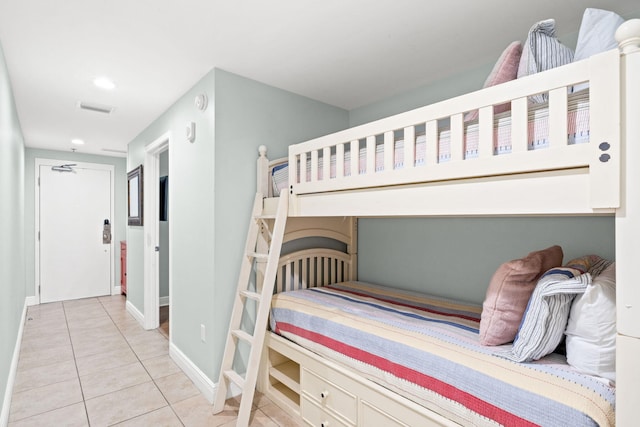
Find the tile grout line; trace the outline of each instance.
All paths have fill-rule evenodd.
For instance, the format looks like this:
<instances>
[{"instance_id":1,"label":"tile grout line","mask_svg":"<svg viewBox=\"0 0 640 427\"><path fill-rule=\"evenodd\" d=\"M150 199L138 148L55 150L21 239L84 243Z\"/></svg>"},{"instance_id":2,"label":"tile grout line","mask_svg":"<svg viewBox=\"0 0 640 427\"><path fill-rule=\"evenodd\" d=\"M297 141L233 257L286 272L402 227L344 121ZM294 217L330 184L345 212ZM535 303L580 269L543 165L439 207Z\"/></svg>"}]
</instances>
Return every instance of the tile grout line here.
<instances>
[{"instance_id":1,"label":"tile grout line","mask_svg":"<svg viewBox=\"0 0 640 427\"><path fill-rule=\"evenodd\" d=\"M26 417L18 419L15 419L9 423L12 423L24 421L30 418L41 416L50 412L69 407L81 402L77 402L57 408L50 409L43 412L32 414ZM12 394L24 393L29 392L33 390L51 385L57 384L65 381L58 381L39 387L35 387L14 393L12 390ZM27 322L33 319L28 311L25 321L25 328L27 328ZM61 300L60 303L63 314L65 314L65 325L66 323L66 316L62 302ZM50 365L42 365L38 367L45 367ZM71 339L69 335L69 341L71 346ZM67 324L67 335L68 333L68 326ZM75 356L74 358L74 366L75 364ZM76 375L77 373L77 366L76 368ZM86 407L85 409L85 416L86 414ZM52 364L59 363L57 362ZM73 347L72 352L73 354ZM78 381L79 383L79 376Z\"/></svg>"},{"instance_id":2,"label":"tile grout line","mask_svg":"<svg viewBox=\"0 0 640 427\"><path fill-rule=\"evenodd\" d=\"M116 327L118 333L125 341L129 350L133 353L135 360L139 363L150 378L154 386L161 394L166 404L170 409L173 415L180 425L184 426L186 425L172 404L159 386L157 380L167 377L164 375L154 379L151 373L135 350L132 344L136 342L135 337L135 328L131 329L131 336L123 329L128 319L136 320L128 313L120 307L122 296L116 301L115 297L110 300L107 298L112 296L107 296L103 297L94 297L86 300L99 303L103 313L107 315L112 325ZM84 417L87 425L92 426L88 414L87 401L79 370L78 358L75 346L72 337L70 323L76 324L76 320L81 324L88 322L84 317L79 317L72 323L70 316L75 308L82 310L82 305L74 306L72 301L59 301L62 314L64 315L64 324L66 331L61 329L57 334L64 335L68 337L77 379L80 389L84 411ZM76 402L37 414L33 414L15 421L23 421L36 416L41 416L50 412L75 405L81 402ZM281 426L277 419L272 417L263 411L256 404L254 412L258 412L277 426ZM137 419L165 407L164 406L120 421L114 425ZM158 357L164 357L168 354L162 354L157 356L149 357L144 360L148 360ZM195 396L196 395L180 400L174 404L179 404ZM115 320L118 314L124 314L124 317L120 318L121 322ZM124 390L140 385L138 384L122 388L118 391ZM165 335L156 330L165 340L170 341ZM108 327L106 326L98 327L99 330ZM219 425L228 424L233 421L230 421ZM77 333L82 334L82 330L78 330ZM136 321L135 326L141 326ZM177 373L180 372L184 373L181 368ZM94 318L90 316L89 322ZM99 396L94 396L90 400ZM145 331L142 327L141 331Z\"/></svg>"},{"instance_id":3,"label":"tile grout line","mask_svg":"<svg viewBox=\"0 0 640 427\"><path fill-rule=\"evenodd\" d=\"M179 420L180 424L184 426L184 424L179 416L175 411L172 405L162 391L155 381L155 380L144 364L135 350L134 350L126 336L122 331L111 315L111 313L106 308L103 303L99 300L100 304L102 305L105 310L107 314L118 330L127 343L127 344L142 367L149 376L154 385L158 390L169 407L178 420ZM156 410L153 410L129 419L134 419L141 416L148 414Z\"/></svg>"},{"instance_id":4,"label":"tile grout line","mask_svg":"<svg viewBox=\"0 0 640 427\"><path fill-rule=\"evenodd\" d=\"M70 343L73 357L74 364L76 371L77 378L82 398L82 402L84 407L85 416L88 426L92 425L91 424L89 419L83 387L80 378L75 351L73 341L71 336L69 327L69 323L67 315L66 307L63 300L62 304L62 308L65 319L66 328Z\"/></svg>"}]
</instances>

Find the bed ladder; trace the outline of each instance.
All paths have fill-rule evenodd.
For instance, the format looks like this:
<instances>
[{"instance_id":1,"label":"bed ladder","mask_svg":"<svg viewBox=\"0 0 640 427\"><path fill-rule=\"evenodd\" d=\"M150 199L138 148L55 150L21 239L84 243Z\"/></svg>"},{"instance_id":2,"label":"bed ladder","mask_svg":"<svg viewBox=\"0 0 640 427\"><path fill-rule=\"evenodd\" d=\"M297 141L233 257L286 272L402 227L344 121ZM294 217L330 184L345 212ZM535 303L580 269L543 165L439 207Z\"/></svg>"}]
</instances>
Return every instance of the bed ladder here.
<instances>
[{"instance_id":1,"label":"bed ladder","mask_svg":"<svg viewBox=\"0 0 640 427\"><path fill-rule=\"evenodd\" d=\"M249 422L269 313L288 213L288 193L282 191L275 215L265 215L263 209L263 197L261 193L256 194L253 210L246 241L245 252L241 266L236 294L229 327L213 409L213 414L223 411L230 384L233 383L241 389L240 403L236 427L248 426ZM234 361L240 341L245 343L249 350L245 374L235 372ZM248 301L254 301L256 309L253 332L248 332L241 328L247 311ZM255 270L255 290L251 289L251 279ZM273 230L268 226L273 222Z\"/></svg>"}]
</instances>

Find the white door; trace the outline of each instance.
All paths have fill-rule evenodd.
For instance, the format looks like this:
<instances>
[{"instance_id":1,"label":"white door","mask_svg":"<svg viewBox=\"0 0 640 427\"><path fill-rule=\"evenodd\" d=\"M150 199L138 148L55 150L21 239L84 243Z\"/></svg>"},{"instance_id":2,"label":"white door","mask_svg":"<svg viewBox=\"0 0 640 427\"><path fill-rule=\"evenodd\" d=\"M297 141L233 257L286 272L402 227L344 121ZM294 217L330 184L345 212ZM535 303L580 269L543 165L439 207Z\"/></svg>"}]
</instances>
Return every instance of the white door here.
<instances>
[{"instance_id":1,"label":"white door","mask_svg":"<svg viewBox=\"0 0 640 427\"><path fill-rule=\"evenodd\" d=\"M112 278L112 251L113 243L103 243L103 228L105 220L112 222L112 170L107 167L84 165L79 164L70 171L58 171L51 168L57 163L39 164L39 267L40 299L41 303L90 297L110 294Z\"/></svg>"}]
</instances>

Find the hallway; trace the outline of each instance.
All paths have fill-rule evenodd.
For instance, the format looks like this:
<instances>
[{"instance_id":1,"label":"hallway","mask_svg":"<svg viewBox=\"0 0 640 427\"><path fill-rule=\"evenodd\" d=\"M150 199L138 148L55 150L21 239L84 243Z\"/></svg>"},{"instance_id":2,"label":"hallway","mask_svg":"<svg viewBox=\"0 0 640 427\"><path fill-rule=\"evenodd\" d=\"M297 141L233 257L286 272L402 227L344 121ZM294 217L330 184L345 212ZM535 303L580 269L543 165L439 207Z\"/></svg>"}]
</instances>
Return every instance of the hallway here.
<instances>
[{"instance_id":1,"label":"hallway","mask_svg":"<svg viewBox=\"0 0 640 427\"><path fill-rule=\"evenodd\" d=\"M212 406L176 364L169 358L169 340L157 330L145 331L125 309L125 299L122 295L52 303L29 307L21 348L21 352L13 391L9 427L62 425L70 426L234 426L239 403L231 398L222 413L215 415L211 413ZM251 426L295 426L295 421L257 392Z\"/></svg>"}]
</instances>

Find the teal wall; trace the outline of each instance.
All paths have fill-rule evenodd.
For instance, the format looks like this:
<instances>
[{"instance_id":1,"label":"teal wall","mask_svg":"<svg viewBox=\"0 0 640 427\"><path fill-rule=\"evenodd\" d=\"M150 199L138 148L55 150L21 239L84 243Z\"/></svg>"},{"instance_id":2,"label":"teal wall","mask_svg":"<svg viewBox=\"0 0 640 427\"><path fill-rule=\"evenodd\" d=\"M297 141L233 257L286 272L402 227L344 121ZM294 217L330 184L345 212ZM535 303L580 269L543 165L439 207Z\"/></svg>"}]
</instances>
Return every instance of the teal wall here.
<instances>
[{"instance_id":1,"label":"teal wall","mask_svg":"<svg viewBox=\"0 0 640 427\"><path fill-rule=\"evenodd\" d=\"M14 352L26 299L25 280L25 256L24 215L25 211L24 194L24 163L25 151L24 140L15 105L9 76L2 48L0 44L0 220L0 295L0 372L0 402L4 402L7 397L7 386ZM8 414L3 412L1 422L8 420Z\"/></svg>"},{"instance_id":2,"label":"teal wall","mask_svg":"<svg viewBox=\"0 0 640 427\"><path fill-rule=\"evenodd\" d=\"M172 284L172 342L204 372L212 374L211 359L214 350L210 341L203 343L199 337L200 324L204 324L209 332L214 329L212 320L214 310L213 275L214 158L214 105L211 101L209 107L205 112L196 111L193 101L197 94L205 92L212 101L214 85L214 73L210 73L198 82L128 145L128 171L144 163L145 146L170 132L168 156L169 172L169 213L171 232L171 255L169 270L169 280ZM144 256L143 227L127 226L128 251L128 301L144 314ZM193 144L185 139L185 127L188 121L196 122L196 139ZM197 338L194 331L188 335L186 325L197 325Z\"/></svg>"},{"instance_id":3,"label":"teal wall","mask_svg":"<svg viewBox=\"0 0 640 427\"><path fill-rule=\"evenodd\" d=\"M169 150L171 251L170 270L172 314L172 342L183 353L213 382L217 382L228 323L232 298L235 288L256 186L256 163L258 146L264 143L269 149L269 158L286 156L288 145L348 127L348 113L344 110L324 104L220 70L215 69L205 76L129 144L128 169L143 163L145 146L171 131ZM129 300L140 312L144 311L143 278L143 227L128 227L128 280ZM196 139L194 143L186 142L183 129L189 120L196 122ZM194 97L202 92L208 95L209 105L206 111L200 112L194 106ZM200 324L206 327L206 343L200 340Z\"/></svg>"},{"instance_id":4,"label":"teal wall","mask_svg":"<svg viewBox=\"0 0 640 427\"><path fill-rule=\"evenodd\" d=\"M114 259L115 267L114 286L120 286L120 247L119 242L126 239L127 202L126 163L126 158L57 151L27 148L25 155L25 237L27 270L26 271L26 286L27 296L34 296L37 284L35 274L35 158L80 162L114 165L114 210L115 216L112 220L112 232L115 250Z\"/></svg>"},{"instance_id":5,"label":"teal wall","mask_svg":"<svg viewBox=\"0 0 640 427\"><path fill-rule=\"evenodd\" d=\"M349 111L349 123L351 127L428 105L456 96L465 94L480 89L494 64L487 64L470 71L454 75L429 85L422 86L406 92Z\"/></svg>"},{"instance_id":6,"label":"teal wall","mask_svg":"<svg viewBox=\"0 0 640 427\"><path fill-rule=\"evenodd\" d=\"M447 218L359 219L359 279L476 303L482 303L491 277L500 264L509 260L523 257L530 252L558 244L563 248L565 262L584 255L596 254L608 259L615 259L614 217L554 217Z\"/></svg>"}]
</instances>

